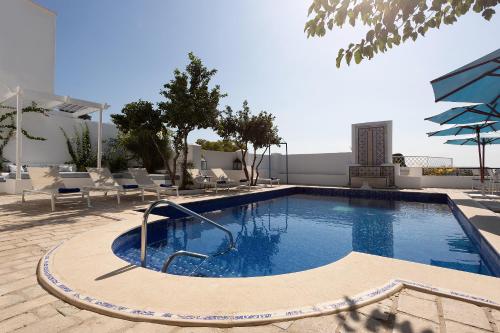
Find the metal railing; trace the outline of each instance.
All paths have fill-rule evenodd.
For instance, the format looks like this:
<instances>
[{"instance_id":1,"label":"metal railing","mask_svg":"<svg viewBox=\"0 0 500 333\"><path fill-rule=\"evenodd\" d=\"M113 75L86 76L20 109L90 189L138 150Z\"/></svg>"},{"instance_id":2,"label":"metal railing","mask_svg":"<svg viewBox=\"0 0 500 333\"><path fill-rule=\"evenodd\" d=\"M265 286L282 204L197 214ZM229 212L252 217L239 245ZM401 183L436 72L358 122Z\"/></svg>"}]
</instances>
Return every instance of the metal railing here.
<instances>
[{"instance_id":1,"label":"metal railing","mask_svg":"<svg viewBox=\"0 0 500 333\"><path fill-rule=\"evenodd\" d=\"M141 266L146 268L147 248L147 224L149 216L152 210L156 207L161 204L166 204L188 215L199 219L203 221L213 225L217 228L223 231L228 235L230 243L230 248L234 248L235 244L234 242L234 238L231 231L219 224L203 216L198 214L191 210L185 207L168 200L163 199L153 202L144 213L143 218L141 230ZM181 251L175 252L177 253ZM185 253L182 255L186 255Z\"/></svg>"},{"instance_id":2,"label":"metal railing","mask_svg":"<svg viewBox=\"0 0 500 333\"><path fill-rule=\"evenodd\" d=\"M161 272L166 273L168 269L168 268L175 258L179 256L189 256L201 259L206 259L210 256L202 254L188 251L180 250L170 255L164 263Z\"/></svg>"},{"instance_id":3,"label":"metal railing","mask_svg":"<svg viewBox=\"0 0 500 333\"><path fill-rule=\"evenodd\" d=\"M401 167L421 167L425 168L440 167L453 167L453 159L445 157L421 156L395 156L393 155L392 159L394 164L400 164Z\"/></svg>"}]
</instances>

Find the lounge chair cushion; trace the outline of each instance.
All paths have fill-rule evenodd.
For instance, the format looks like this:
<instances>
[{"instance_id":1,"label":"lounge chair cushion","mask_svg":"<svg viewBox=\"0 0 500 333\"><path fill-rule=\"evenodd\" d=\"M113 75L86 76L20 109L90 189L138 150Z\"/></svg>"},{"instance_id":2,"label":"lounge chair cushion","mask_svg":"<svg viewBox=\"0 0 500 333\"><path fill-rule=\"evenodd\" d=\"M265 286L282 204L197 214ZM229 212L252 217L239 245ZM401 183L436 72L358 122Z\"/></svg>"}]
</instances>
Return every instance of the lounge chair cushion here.
<instances>
[{"instance_id":1,"label":"lounge chair cushion","mask_svg":"<svg viewBox=\"0 0 500 333\"><path fill-rule=\"evenodd\" d=\"M139 188L139 186L135 184L125 184L127 185L122 185L123 189L135 189Z\"/></svg>"},{"instance_id":2,"label":"lounge chair cushion","mask_svg":"<svg viewBox=\"0 0 500 333\"><path fill-rule=\"evenodd\" d=\"M160 184L160 187L169 188L169 187L173 187L173 185L169 184Z\"/></svg>"},{"instance_id":3,"label":"lounge chair cushion","mask_svg":"<svg viewBox=\"0 0 500 333\"><path fill-rule=\"evenodd\" d=\"M225 180L219 180L218 179L217 184L225 184L228 182Z\"/></svg>"},{"instance_id":4,"label":"lounge chair cushion","mask_svg":"<svg viewBox=\"0 0 500 333\"><path fill-rule=\"evenodd\" d=\"M64 194L67 193L77 193L81 191L81 189L79 188L59 188L58 191L58 193Z\"/></svg>"},{"instance_id":5,"label":"lounge chair cushion","mask_svg":"<svg viewBox=\"0 0 500 333\"><path fill-rule=\"evenodd\" d=\"M269 179L273 180L277 180L280 178L272 177Z\"/></svg>"},{"instance_id":6,"label":"lounge chair cushion","mask_svg":"<svg viewBox=\"0 0 500 333\"><path fill-rule=\"evenodd\" d=\"M249 181L246 179L240 179L240 183L247 182Z\"/></svg>"}]
</instances>

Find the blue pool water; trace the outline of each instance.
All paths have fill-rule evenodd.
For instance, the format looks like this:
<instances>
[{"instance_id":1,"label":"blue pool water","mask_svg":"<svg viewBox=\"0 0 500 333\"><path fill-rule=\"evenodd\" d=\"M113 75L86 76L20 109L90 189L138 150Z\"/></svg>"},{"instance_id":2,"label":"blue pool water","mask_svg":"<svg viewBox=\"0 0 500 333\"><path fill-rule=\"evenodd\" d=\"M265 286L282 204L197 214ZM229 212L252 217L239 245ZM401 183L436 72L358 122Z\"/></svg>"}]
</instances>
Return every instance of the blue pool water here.
<instances>
[{"instance_id":1,"label":"blue pool water","mask_svg":"<svg viewBox=\"0 0 500 333\"><path fill-rule=\"evenodd\" d=\"M148 250L147 263L149 268L159 271L168 256L179 249L211 255L207 260L179 256L169 268L168 273L181 275L215 277L247 277L283 274L311 269L334 262L355 251L487 275L492 275L475 246L465 233L446 204L441 204L298 194L294 194L237 206L202 214L232 231L236 244L235 250L227 251L229 241L224 233L209 224L186 218L171 219L149 224L148 231ZM125 260L140 265L140 229L135 229L119 237L112 246L115 254Z\"/></svg>"}]
</instances>

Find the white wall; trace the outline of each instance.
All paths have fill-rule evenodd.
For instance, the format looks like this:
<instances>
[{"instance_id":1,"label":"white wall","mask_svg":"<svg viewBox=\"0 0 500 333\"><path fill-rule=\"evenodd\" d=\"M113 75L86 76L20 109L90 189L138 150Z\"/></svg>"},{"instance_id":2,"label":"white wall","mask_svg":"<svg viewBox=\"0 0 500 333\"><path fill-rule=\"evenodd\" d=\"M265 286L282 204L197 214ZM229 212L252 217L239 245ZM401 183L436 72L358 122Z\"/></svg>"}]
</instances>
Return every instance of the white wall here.
<instances>
[{"instance_id":1,"label":"white wall","mask_svg":"<svg viewBox=\"0 0 500 333\"><path fill-rule=\"evenodd\" d=\"M67 150L66 141L61 130L61 127L65 130L69 137L73 137L75 132L75 125L80 131L80 124L88 123L93 146L97 152L97 131L98 125L96 122L86 121L68 116L61 112L55 111L51 111L47 117L39 114L29 113L23 114L23 127L29 134L42 137L46 139L45 141L37 141L28 139L24 136L22 143L23 152L21 160L23 164L62 164L70 160L70 157ZM4 158L10 161L15 161L15 144L16 140L14 136L4 150ZM103 123L103 141L116 136L117 130L113 124Z\"/></svg>"},{"instance_id":2,"label":"white wall","mask_svg":"<svg viewBox=\"0 0 500 333\"><path fill-rule=\"evenodd\" d=\"M55 36L56 18L55 14L46 9L35 4L29 0L0 0L0 95L2 96L8 92L7 86L13 90L18 85L22 87L49 93L53 93L54 86L55 48Z\"/></svg>"},{"instance_id":3,"label":"white wall","mask_svg":"<svg viewBox=\"0 0 500 333\"><path fill-rule=\"evenodd\" d=\"M231 170L233 167L233 161L241 155L239 152L221 152L217 151L201 150L201 156L204 157L207 162L208 169L215 168L219 168Z\"/></svg>"}]
</instances>

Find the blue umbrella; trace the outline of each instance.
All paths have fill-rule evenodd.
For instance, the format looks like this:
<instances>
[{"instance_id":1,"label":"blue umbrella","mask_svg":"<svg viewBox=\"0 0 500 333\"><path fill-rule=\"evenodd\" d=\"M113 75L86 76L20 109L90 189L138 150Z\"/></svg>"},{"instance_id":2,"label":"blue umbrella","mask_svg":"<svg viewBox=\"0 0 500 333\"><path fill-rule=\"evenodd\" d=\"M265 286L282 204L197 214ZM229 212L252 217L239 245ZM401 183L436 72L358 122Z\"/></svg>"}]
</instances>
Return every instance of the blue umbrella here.
<instances>
[{"instance_id":1,"label":"blue umbrella","mask_svg":"<svg viewBox=\"0 0 500 333\"><path fill-rule=\"evenodd\" d=\"M485 146L489 144L500 144L500 137L486 137L480 138L479 142L477 138L478 137L471 137L471 138L447 140L444 144L463 145L478 145L479 147L478 142L482 147L482 158L481 155L481 151L479 151L480 165L482 165L482 169L484 169L485 165ZM481 174L484 175L484 170L482 170Z\"/></svg>"},{"instance_id":2,"label":"blue umbrella","mask_svg":"<svg viewBox=\"0 0 500 333\"><path fill-rule=\"evenodd\" d=\"M436 79L431 82L434 92L436 102L441 101L461 102L482 103L496 103L500 96L500 49L497 50L470 63L458 69Z\"/></svg>"},{"instance_id":3,"label":"blue umbrella","mask_svg":"<svg viewBox=\"0 0 500 333\"><path fill-rule=\"evenodd\" d=\"M429 137L430 136L442 136L455 135L472 134L476 134L476 141L478 148L481 176L481 182L484 182L484 170L483 159L481 158L481 154L480 133L484 133L496 131L500 130L500 122L491 122L493 123L472 124L453 127L443 130L427 133Z\"/></svg>"},{"instance_id":4,"label":"blue umbrella","mask_svg":"<svg viewBox=\"0 0 500 333\"><path fill-rule=\"evenodd\" d=\"M476 134L479 139L479 133L485 133L499 131L500 129L500 122L489 122L491 123L474 124L458 126L438 131L432 132L427 133L428 136L442 136L459 135L472 134Z\"/></svg>"},{"instance_id":5,"label":"blue umbrella","mask_svg":"<svg viewBox=\"0 0 500 333\"><path fill-rule=\"evenodd\" d=\"M453 108L434 116L426 118L424 119L426 120L441 124L465 124L482 122L489 121L500 121L500 113L497 109L497 104L476 104L478 105L473 105L461 107L457 107Z\"/></svg>"},{"instance_id":6,"label":"blue umbrella","mask_svg":"<svg viewBox=\"0 0 500 333\"><path fill-rule=\"evenodd\" d=\"M455 139L448 140L444 143L446 144L459 145L477 145L477 138L475 137L470 137L472 138L460 139ZM480 139L480 141L481 145L494 144L500 144L500 137L484 137Z\"/></svg>"}]
</instances>

